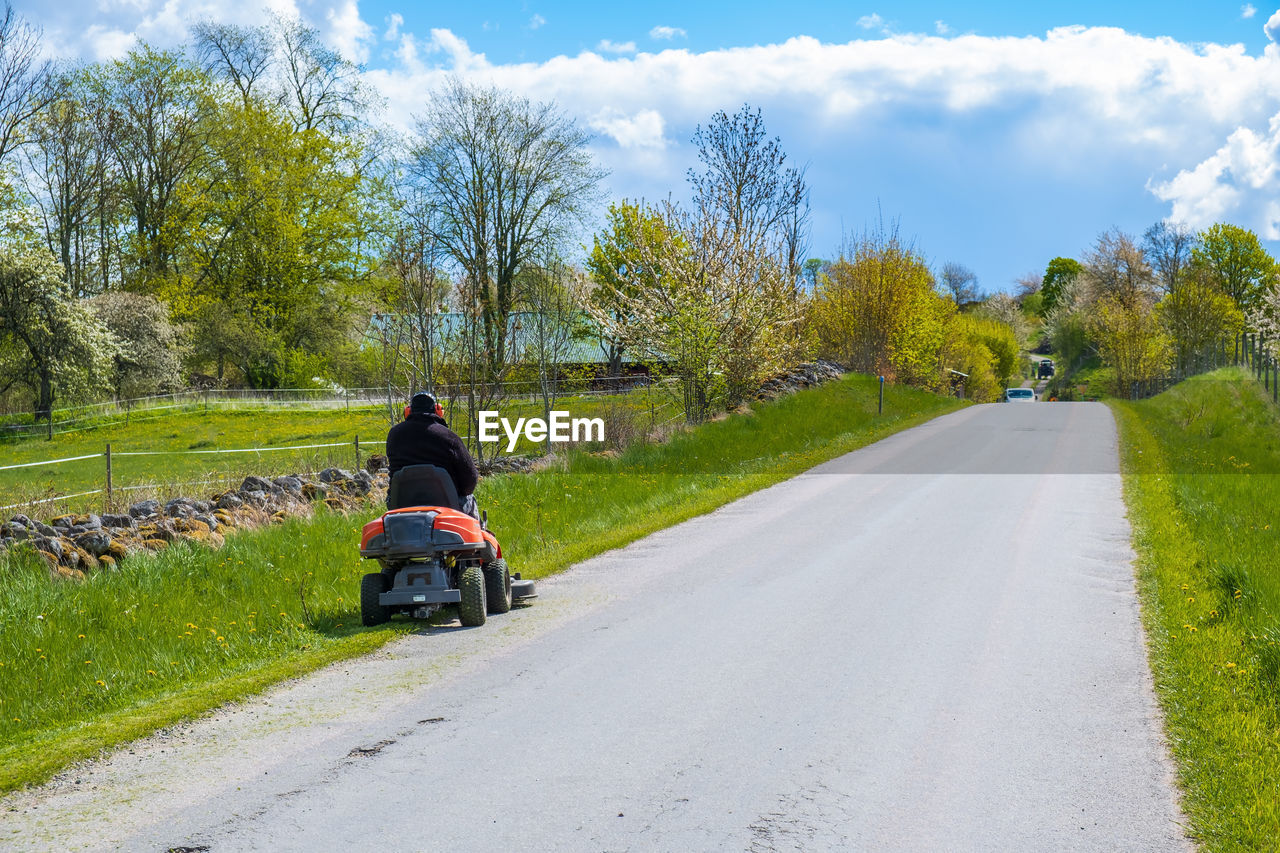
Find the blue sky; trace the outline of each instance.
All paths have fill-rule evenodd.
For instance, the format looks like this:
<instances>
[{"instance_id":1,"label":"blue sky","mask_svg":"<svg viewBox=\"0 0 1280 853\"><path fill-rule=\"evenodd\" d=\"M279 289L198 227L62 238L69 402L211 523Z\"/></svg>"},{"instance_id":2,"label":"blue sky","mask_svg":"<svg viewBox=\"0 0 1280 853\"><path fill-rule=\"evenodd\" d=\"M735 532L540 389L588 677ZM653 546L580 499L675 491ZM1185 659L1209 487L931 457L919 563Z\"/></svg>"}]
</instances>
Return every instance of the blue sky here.
<instances>
[{"instance_id":1,"label":"blue sky","mask_svg":"<svg viewBox=\"0 0 1280 853\"><path fill-rule=\"evenodd\" d=\"M798 2L648 3L491 2L413 4L392 0L267 0L266 6L285 14L299 14L366 69L367 80L386 98L380 121L407 130L432 88L451 72L556 102L594 132L593 152L608 170L610 197L683 197L685 169L695 163L689 137L715 110L755 104L794 161L808 165L814 219L812 255L832 257L845 233L857 231L881 214L894 220L935 265L954 260L972 267L987 290L1008 289L1019 274L1041 270L1053 255L1080 255L1103 229L1115 226L1138 234L1157 219L1174 218L1201 227L1223 219L1251 228L1280 252L1280 51L1270 34L1280 34L1278 8L1230 2L1061 4L914 2L889 5ZM202 18L249 24L264 20L265 6L201 0L66 0L57 4L18 2L16 10L45 29L47 51L65 59L110 59L141 39L167 47L183 42L187 25Z\"/></svg>"}]
</instances>

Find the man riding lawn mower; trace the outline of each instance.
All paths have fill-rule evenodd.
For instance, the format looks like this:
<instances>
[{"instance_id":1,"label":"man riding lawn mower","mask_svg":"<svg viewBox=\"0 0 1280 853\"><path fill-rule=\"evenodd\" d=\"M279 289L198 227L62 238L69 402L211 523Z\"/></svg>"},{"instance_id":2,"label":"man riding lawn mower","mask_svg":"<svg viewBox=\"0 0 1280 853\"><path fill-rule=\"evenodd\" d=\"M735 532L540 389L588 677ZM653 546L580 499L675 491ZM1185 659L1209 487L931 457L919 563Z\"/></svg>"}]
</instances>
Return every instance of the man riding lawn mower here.
<instances>
[{"instance_id":1,"label":"man riding lawn mower","mask_svg":"<svg viewBox=\"0 0 1280 853\"><path fill-rule=\"evenodd\" d=\"M483 626L487 613L507 613L515 600L535 597L534 582L511 577L498 541L489 531L472 493L478 481L478 472L462 440L446 426L442 408L431 394L419 391L405 409L405 420L390 429L386 445L391 475L387 498L388 512L363 527L360 551L363 558L378 560L382 571L364 575L361 582L361 622L367 626L384 623L396 612L410 612L414 618L426 618L443 604L456 603L462 626Z\"/></svg>"}]
</instances>

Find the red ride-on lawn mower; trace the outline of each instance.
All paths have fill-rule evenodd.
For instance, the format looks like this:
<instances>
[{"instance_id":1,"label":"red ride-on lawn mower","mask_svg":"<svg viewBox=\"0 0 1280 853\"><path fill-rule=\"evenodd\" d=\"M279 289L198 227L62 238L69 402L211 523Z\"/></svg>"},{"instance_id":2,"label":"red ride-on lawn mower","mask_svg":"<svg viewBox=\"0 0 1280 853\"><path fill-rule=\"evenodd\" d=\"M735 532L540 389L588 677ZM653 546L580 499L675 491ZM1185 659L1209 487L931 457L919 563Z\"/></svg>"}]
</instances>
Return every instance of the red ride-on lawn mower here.
<instances>
[{"instance_id":1,"label":"red ride-on lawn mower","mask_svg":"<svg viewBox=\"0 0 1280 853\"><path fill-rule=\"evenodd\" d=\"M456 508L462 506L450 475L435 465L405 466L393 477L388 490L388 512L364 526L360 550L363 558L379 560L381 571L364 575L361 582L361 613L364 626L381 625L397 612L407 612L416 618L426 618L444 604L456 603L462 626L483 626L487 613L498 614L510 611L513 601L535 597L534 582L510 575L498 541L479 521Z\"/></svg>"}]
</instances>

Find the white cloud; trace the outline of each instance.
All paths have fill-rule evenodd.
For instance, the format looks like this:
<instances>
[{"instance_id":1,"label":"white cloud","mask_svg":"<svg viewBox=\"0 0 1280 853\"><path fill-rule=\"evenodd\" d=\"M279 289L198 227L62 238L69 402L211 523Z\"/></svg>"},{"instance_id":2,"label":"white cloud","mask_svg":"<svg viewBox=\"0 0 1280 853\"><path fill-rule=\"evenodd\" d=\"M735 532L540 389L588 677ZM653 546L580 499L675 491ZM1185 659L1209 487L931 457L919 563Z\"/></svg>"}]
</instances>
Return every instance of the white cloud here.
<instances>
[{"instance_id":1,"label":"white cloud","mask_svg":"<svg viewBox=\"0 0 1280 853\"><path fill-rule=\"evenodd\" d=\"M637 49L635 41L629 41L618 43L612 41L608 39L602 39L598 44L596 49L606 53L623 54L634 53Z\"/></svg>"},{"instance_id":2,"label":"white cloud","mask_svg":"<svg viewBox=\"0 0 1280 853\"><path fill-rule=\"evenodd\" d=\"M1263 145L1237 129L1262 126L1280 109L1280 45L1253 57L1240 45L1186 44L1167 37L1145 37L1114 28L1064 27L1037 37L936 36L905 33L835 45L802 36L777 44L697 52L677 48L633 55L609 55L604 51L496 66L448 30L433 30L429 43L417 45L420 65L370 71L369 79L388 99L390 116L408 117L422 110L426 95L452 73L558 103L613 143L596 151L621 182L670 174L676 183L689 155L682 147L693 127L715 111L747 102L762 107L771 126L789 145L797 133L816 151L829 140L867 134L867 126L901 126L898 115L970 116L974 127L999 127L1014 154L1062 177L1097 174L1098 164L1125 162L1138 188L1146 184L1184 219L1200 208L1258 217L1264 195L1280 198L1252 151ZM1240 172L1249 162L1251 179L1217 191L1222 174ZM1225 155L1213 155L1229 137L1233 160L1226 171L1215 166ZM1184 177L1177 169L1199 162Z\"/></svg>"},{"instance_id":3,"label":"white cloud","mask_svg":"<svg viewBox=\"0 0 1280 853\"><path fill-rule=\"evenodd\" d=\"M789 149L797 139L817 164L854 138L912 139L920 116L930 116L943 135L958 132L946 123L959 115L970 130L996 129L1009 151L1068 180L1112 167L1169 204L1175 218L1198 222L1233 218L1266 235L1280 229L1273 199L1280 200L1280 128L1280 43L1251 56L1242 45L1193 44L1106 27L1065 27L1025 38L955 35L935 22L936 35L898 34L833 44L802 36L780 43L698 52L678 48L635 54L634 43L602 41L594 51L531 62L496 65L446 28L416 36L391 14L377 33L360 19L357 0L270 0L272 7L317 25L334 45L358 61L379 37L396 43L390 66L366 71L366 78L390 102L386 115L404 130L430 93L451 73L559 103L600 135L599 157L619 175L667 176L675 187L690 158L685 146L693 126L717 111L747 102L763 107L771 132L780 133ZM182 42L191 22L206 17L249 25L267 20L262 6L211 0L158 0L139 6L117 3L104 12L87 13L94 0L84 0L78 11L60 3L45 4L29 18L46 29L46 49L63 58L111 59L143 38L165 48ZM659 25L648 34L659 41L685 38L684 29ZM1280 41L1279 11L1264 26L1272 41Z\"/></svg>"},{"instance_id":4,"label":"white cloud","mask_svg":"<svg viewBox=\"0 0 1280 853\"><path fill-rule=\"evenodd\" d=\"M884 22L881 16L877 13L861 16L856 22L857 26L867 30L882 26Z\"/></svg>"},{"instance_id":5,"label":"white cloud","mask_svg":"<svg viewBox=\"0 0 1280 853\"><path fill-rule=\"evenodd\" d=\"M21 14L43 30L42 50L46 56L63 60L83 58L93 60L117 58L141 41L163 48L177 47L187 40L190 28L195 22L206 19L237 25L259 25L267 23L273 14L286 18L298 18L320 30L326 42L354 61L367 60L370 43L376 40L375 30L360 18L357 0L265 0L249 3L228 2L220 0L63 0L35 5Z\"/></svg>"},{"instance_id":6,"label":"white cloud","mask_svg":"<svg viewBox=\"0 0 1280 853\"><path fill-rule=\"evenodd\" d=\"M324 15L328 26L327 41L345 57L358 63L363 63L368 60L369 44L375 37L374 28L360 17L357 0L344 0L335 7L329 8Z\"/></svg>"},{"instance_id":7,"label":"white cloud","mask_svg":"<svg viewBox=\"0 0 1280 853\"><path fill-rule=\"evenodd\" d=\"M532 30L538 29L546 24L546 19L541 15L536 13L530 17L528 24L528 28Z\"/></svg>"},{"instance_id":8,"label":"white cloud","mask_svg":"<svg viewBox=\"0 0 1280 853\"><path fill-rule=\"evenodd\" d=\"M493 66L449 30L432 30L430 51L444 54L448 61L423 73L440 78L451 71L464 72L537 97L583 105L591 113L610 105L629 112L659 103L696 122L711 111L732 103L785 103L827 122L846 122L869 110L902 106L960 112L1017 106L1020 122L1063 116L1087 142L1092 134L1098 143L1160 144L1174 153L1187 140L1211 151L1229 131L1247 121L1264 121L1280 98L1280 47L1257 57L1246 55L1242 46L1186 45L1168 38L1147 38L1111 28L1068 27L1051 31L1044 37L900 36L830 45L800 36L779 44L701 52L669 50L629 57L603 57L592 52L535 62ZM428 81L411 79L405 68L370 72L380 87L421 93Z\"/></svg>"},{"instance_id":9,"label":"white cloud","mask_svg":"<svg viewBox=\"0 0 1280 853\"><path fill-rule=\"evenodd\" d=\"M627 115L615 109L606 108L588 120L588 126L612 138L621 149L661 149L666 147L668 143L664 136L665 123L661 113L652 109L641 110L632 115Z\"/></svg>"},{"instance_id":10,"label":"white cloud","mask_svg":"<svg viewBox=\"0 0 1280 853\"><path fill-rule=\"evenodd\" d=\"M387 28L383 36L384 41L396 41L399 36L399 28L403 25L404 21L403 15L399 13L392 13L384 19L387 24Z\"/></svg>"},{"instance_id":11,"label":"white cloud","mask_svg":"<svg viewBox=\"0 0 1280 853\"><path fill-rule=\"evenodd\" d=\"M943 36L948 35L951 31L951 27L942 20L935 20L935 30L937 34Z\"/></svg>"},{"instance_id":12,"label":"white cloud","mask_svg":"<svg viewBox=\"0 0 1280 853\"><path fill-rule=\"evenodd\" d=\"M1242 127L1233 132L1222 147L1193 168L1181 171L1172 180L1150 187L1157 197L1172 203L1172 218L1198 229L1228 219L1257 231L1265 240L1280 240L1280 112L1271 119L1267 134Z\"/></svg>"},{"instance_id":13,"label":"white cloud","mask_svg":"<svg viewBox=\"0 0 1280 853\"><path fill-rule=\"evenodd\" d=\"M1280 41L1280 10L1277 10L1270 18L1264 26L1264 32L1273 42Z\"/></svg>"},{"instance_id":14,"label":"white cloud","mask_svg":"<svg viewBox=\"0 0 1280 853\"><path fill-rule=\"evenodd\" d=\"M1250 3L1246 3L1241 8L1241 19L1250 19L1254 17L1257 11L1256 7Z\"/></svg>"},{"instance_id":15,"label":"white cloud","mask_svg":"<svg viewBox=\"0 0 1280 853\"><path fill-rule=\"evenodd\" d=\"M133 47L136 40L134 35L115 28L108 28L96 24L88 27L84 34L83 39L86 44L93 59L97 61L104 61L122 57Z\"/></svg>"},{"instance_id":16,"label":"white cloud","mask_svg":"<svg viewBox=\"0 0 1280 853\"><path fill-rule=\"evenodd\" d=\"M671 40L675 38L683 38L687 37L687 32L682 28L660 25L652 28L649 32L650 38L657 40Z\"/></svg>"}]
</instances>

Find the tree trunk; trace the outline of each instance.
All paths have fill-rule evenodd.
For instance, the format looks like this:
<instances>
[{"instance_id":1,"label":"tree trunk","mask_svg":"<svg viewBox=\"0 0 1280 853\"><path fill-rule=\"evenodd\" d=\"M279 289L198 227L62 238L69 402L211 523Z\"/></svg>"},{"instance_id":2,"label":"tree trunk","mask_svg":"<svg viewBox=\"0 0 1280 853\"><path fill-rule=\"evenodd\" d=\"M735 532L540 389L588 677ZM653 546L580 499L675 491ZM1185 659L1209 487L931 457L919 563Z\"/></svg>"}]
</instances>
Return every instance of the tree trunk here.
<instances>
[{"instance_id":1,"label":"tree trunk","mask_svg":"<svg viewBox=\"0 0 1280 853\"><path fill-rule=\"evenodd\" d=\"M52 420L52 413L53 391L50 371L46 368L40 368L39 393L35 408L35 417L37 421L43 419Z\"/></svg>"}]
</instances>

